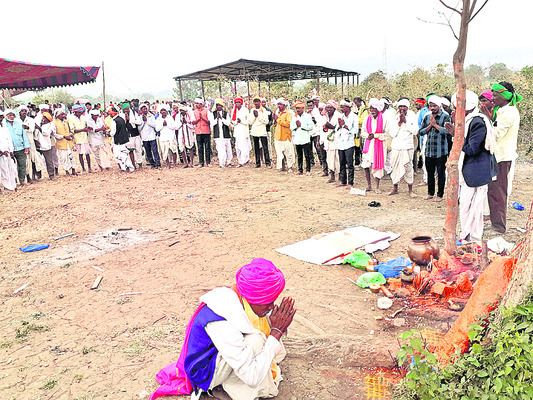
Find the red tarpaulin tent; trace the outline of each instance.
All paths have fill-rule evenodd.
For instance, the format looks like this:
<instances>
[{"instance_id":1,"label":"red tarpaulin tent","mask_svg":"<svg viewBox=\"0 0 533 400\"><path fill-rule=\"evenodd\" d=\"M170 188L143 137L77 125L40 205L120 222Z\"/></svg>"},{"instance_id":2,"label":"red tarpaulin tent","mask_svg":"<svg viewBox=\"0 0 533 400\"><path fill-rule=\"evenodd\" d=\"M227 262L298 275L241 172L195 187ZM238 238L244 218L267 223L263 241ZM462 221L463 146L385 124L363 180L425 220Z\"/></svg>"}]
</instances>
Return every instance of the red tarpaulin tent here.
<instances>
[{"instance_id":1,"label":"red tarpaulin tent","mask_svg":"<svg viewBox=\"0 0 533 400\"><path fill-rule=\"evenodd\" d=\"M90 66L85 67L81 66L55 66L21 62L0 58L0 89L27 90L37 90L51 87L66 86L94 82L98 74L100 67Z\"/></svg>"}]
</instances>

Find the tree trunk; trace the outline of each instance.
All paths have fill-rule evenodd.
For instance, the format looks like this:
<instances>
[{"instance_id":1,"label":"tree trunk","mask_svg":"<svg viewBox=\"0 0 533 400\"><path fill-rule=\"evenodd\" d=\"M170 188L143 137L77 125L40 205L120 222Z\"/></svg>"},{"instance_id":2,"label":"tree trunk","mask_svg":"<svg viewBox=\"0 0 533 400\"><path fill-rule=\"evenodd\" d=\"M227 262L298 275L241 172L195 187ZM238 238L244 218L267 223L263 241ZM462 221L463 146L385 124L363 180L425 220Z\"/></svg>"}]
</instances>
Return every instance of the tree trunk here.
<instances>
[{"instance_id":1,"label":"tree trunk","mask_svg":"<svg viewBox=\"0 0 533 400\"><path fill-rule=\"evenodd\" d=\"M464 70L464 63L466 51L469 24L471 15L470 8L470 0L463 0L463 6L461 14L461 21L458 45L453 57L453 66L456 85L457 97L457 104L455 114L455 133L452 148L447 161L447 212L444 230L445 250L451 255L455 254L457 246L456 242L457 238L457 224L459 213L458 199L459 189L459 179L458 162L464 142L465 128L465 110L466 80Z\"/></svg>"}]
</instances>

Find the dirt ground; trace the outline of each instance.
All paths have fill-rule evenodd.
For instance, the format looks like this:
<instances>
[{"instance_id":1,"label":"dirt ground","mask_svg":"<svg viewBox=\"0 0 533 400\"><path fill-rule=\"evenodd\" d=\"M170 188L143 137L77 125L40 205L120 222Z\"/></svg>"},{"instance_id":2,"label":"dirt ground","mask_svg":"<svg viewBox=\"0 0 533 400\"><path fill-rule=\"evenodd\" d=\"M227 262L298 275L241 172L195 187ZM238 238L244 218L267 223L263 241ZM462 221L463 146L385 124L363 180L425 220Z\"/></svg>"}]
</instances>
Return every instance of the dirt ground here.
<instances>
[{"instance_id":1,"label":"dirt ground","mask_svg":"<svg viewBox=\"0 0 533 400\"><path fill-rule=\"evenodd\" d=\"M347 190L325 182L315 165L312 176L299 176L264 168L146 169L130 174L113 171L43 181L0 196L1 305L0 328L0 398L12 400L63 399L146 399L157 386L154 375L167 364L177 360L185 328L203 293L217 286L233 284L237 269L255 257L267 257L284 271L287 283L284 295L295 297L299 315L285 340L289 356L281 365L285 380L281 385L279 399L377 399L386 397L383 393L369 392L368 386L381 369L394 366L388 351L396 352L398 334L415 326L444 333L457 313L399 313L405 324L376 319L404 306L398 298L391 310L381 311L376 306L377 294L367 293L349 281L363 273L348 266L321 266L304 263L278 253L274 249L314 235L359 225L402 234L388 250L375 254L380 261L405 255L410 234L427 231L441 237L446 205L422 200L426 187L415 187L420 197L411 200L403 183L399 196L386 196L392 185L389 179L382 182L384 194L350 195ZM514 242L521 235L513 227L523 227L533 191L533 164L518 164L512 199L526 205L526 212L509 208L509 232L504 238ZM43 243L52 245L47 250L23 254L18 247ZM356 171L356 187L364 188L364 175L361 170ZM89 290L98 276L104 277L97 290ZM372 199L382 203L380 208L366 206ZM71 233L76 235L57 240L52 238Z\"/></svg>"}]
</instances>

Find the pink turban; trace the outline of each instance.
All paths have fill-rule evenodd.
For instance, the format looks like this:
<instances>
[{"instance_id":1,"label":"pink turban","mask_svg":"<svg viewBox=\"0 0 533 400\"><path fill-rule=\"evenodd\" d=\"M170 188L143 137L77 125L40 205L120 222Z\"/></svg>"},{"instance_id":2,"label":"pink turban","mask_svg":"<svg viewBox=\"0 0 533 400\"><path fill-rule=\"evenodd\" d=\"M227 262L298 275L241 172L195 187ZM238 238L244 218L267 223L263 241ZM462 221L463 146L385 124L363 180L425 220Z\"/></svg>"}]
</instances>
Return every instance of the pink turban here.
<instances>
[{"instance_id":1,"label":"pink turban","mask_svg":"<svg viewBox=\"0 0 533 400\"><path fill-rule=\"evenodd\" d=\"M283 290L285 286L285 279L283 274L271 261L261 258L254 258L251 263L242 267L236 275L237 288L239 292L249 303L261 305L269 304L275 301Z\"/></svg>"},{"instance_id":2,"label":"pink turban","mask_svg":"<svg viewBox=\"0 0 533 400\"><path fill-rule=\"evenodd\" d=\"M493 94L491 90L486 90L481 93L481 96L485 97L487 100L492 101L493 99Z\"/></svg>"},{"instance_id":3,"label":"pink turban","mask_svg":"<svg viewBox=\"0 0 533 400\"><path fill-rule=\"evenodd\" d=\"M326 104L327 105L331 105L336 111L338 108L338 103L334 100L328 100Z\"/></svg>"}]
</instances>

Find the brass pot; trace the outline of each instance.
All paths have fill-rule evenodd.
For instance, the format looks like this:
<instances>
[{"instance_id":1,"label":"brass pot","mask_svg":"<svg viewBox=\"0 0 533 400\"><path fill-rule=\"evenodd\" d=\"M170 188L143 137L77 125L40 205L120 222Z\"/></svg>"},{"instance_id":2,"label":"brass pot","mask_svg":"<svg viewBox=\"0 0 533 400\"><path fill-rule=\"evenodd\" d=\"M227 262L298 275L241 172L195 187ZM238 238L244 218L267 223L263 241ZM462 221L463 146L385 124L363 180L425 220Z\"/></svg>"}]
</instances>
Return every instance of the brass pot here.
<instances>
[{"instance_id":1,"label":"brass pot","mask_svg":"<svg viewBox=\"0 0 533 400\"><path fill-rule=\"evenodd\" d=\"M412 262L420 266L427 266L431 260L431 258L438 259L439 257L439 247L436 242L432 239L431 235L422 234L418 234L411 237L411 242L407 248L407 252L409 257Z\"/></svg>"}]
</instances>

